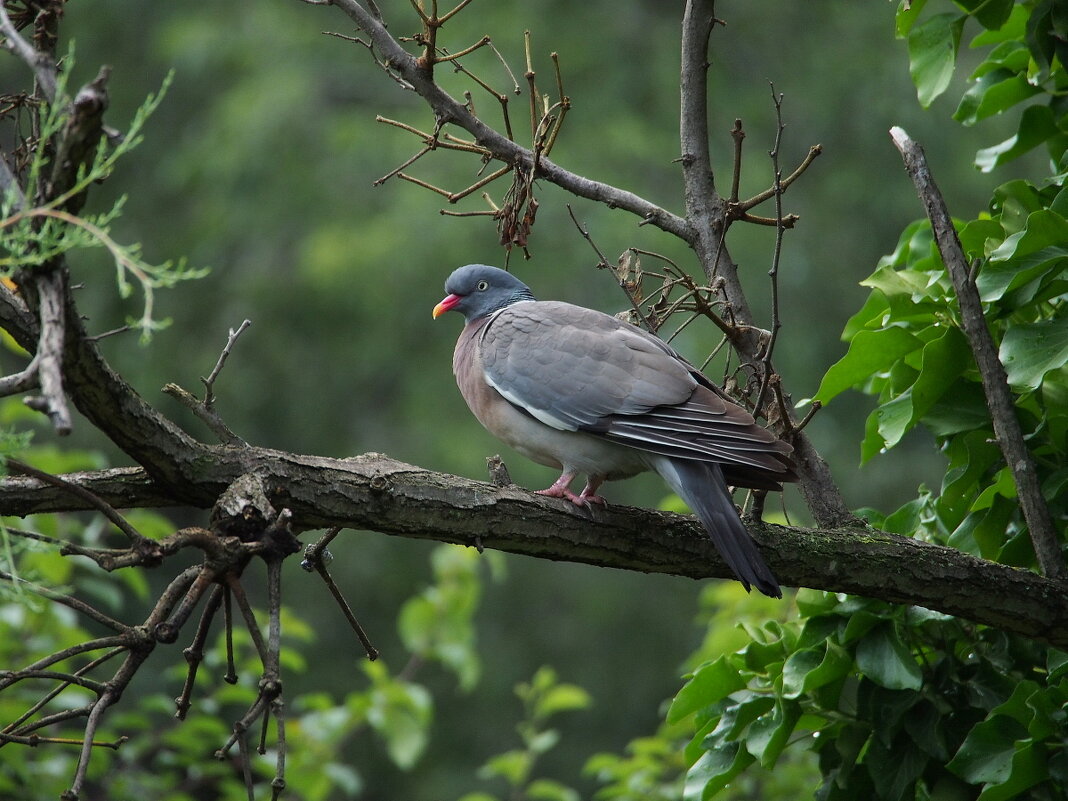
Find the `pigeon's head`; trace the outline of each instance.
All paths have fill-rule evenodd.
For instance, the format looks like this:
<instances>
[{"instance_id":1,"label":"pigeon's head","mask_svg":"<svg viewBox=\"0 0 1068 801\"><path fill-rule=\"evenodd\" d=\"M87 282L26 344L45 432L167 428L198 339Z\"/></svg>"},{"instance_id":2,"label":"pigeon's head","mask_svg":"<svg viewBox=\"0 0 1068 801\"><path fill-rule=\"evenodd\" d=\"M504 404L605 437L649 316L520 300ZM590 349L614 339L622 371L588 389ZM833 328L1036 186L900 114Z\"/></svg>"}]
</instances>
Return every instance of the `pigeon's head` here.
<instances>
[{"instance_id":1,"label":"pigeon's head","mask_svg":"<svg viewBox=\"0 0 1068 801\"><path fill-rule=\"evenodd\" d=\"M517 302L535 300L529 288L510 273L492 266L473 264L456 269L445 282L446 297L434 307L433 314L434 319L447 311L455 310L463 314L468 323Z\"/></svg>"}]
</instances>

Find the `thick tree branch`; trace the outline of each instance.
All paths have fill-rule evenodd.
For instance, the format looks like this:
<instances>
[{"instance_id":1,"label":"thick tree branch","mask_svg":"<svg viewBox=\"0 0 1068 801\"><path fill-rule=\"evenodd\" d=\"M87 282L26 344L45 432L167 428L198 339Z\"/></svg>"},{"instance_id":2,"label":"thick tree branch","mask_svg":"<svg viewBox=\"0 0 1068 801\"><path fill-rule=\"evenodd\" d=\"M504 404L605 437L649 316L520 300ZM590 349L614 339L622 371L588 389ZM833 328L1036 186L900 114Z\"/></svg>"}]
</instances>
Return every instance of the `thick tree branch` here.
<instances>
[{"instance_id":1,"label":"thick tree branch","mask_svg":"<svg viewBox=\"0 0 1068 801\"><path fill-rule=\"evenodd\" d=\"M930 171L923 149L898 126L890 130L891 138L903 157L905 167L916 188L930 221L943 262L954 286L961 312L961 324L977 364L998 444L1013 474L1021 507L1039 564L1044 575L1052 578L1063 577L1066 565L1060 547L1056 528L1044 499L1035 464L1024 439L1007 376L984 316L980 296L943 197Z\"/></svg>"},{"instance_id":2,"label":"thick tree branch","mask_svg":"<svg viewBox=\"0 0 1068 801\"><path fill-rule=\"evenodd\" d=\"M68 435L72 426L70 412L65 394L62 362L65 334L65 303L68 297L66 270L55 269L33 275L34 286L39 302L40 337L36 347L37 377L41 392L39 396L28 397L24 400L28 406L47 415L50 419L57 434Z\"/></svg>"},{"instance_id":3,"label":"thick tree branch","mask_svg":"<svg viewBox=\"0 0 1068 801\"><path fill-rule=\"evenodd\" d=\"M487 483L425 470L373 453L342 460L290 454L259 448L238 449L215 447L214 458L193 481L199 485L196 495L216 499L240 475L255 474L268 489L273 507L291 509L295 529L341 526L408 537L484 547L549 559L696 578L730 577L730 573L693 517L618 506L588 511L514 487L499 488ZM859 594L892 602L918 605L1065 646L1068 642L1068 588L1061 582L980 559L962 552L864 528L812 529L756 524L749 526L769 564L783 584ZM76 498L23 477L0 481L0 508L11 514L86 508ZM95 487L112 506L135 500L140 507L165 500L143 472L65 475L65 480Z\"/></svg>"}]
</instances>

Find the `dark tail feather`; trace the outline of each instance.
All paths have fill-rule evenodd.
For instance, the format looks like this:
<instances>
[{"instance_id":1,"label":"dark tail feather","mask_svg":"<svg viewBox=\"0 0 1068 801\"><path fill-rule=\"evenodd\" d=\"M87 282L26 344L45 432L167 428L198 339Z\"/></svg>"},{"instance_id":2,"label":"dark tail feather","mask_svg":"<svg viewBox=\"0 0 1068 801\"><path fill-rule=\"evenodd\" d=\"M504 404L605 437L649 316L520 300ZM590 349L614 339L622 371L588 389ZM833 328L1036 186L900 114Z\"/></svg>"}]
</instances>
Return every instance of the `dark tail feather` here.
<instances>
[{"instance_id":1,"label":"dark tail feather","mask_svg":"<svg viewBox=\"0 0 1068 801\"><path fill-rule=\"evenodd\" d=\"M782 594L777 580L758 551L754 542L742 524L727 488L721 469L718 464L663 457L654 462L655 469L674 491L681 497L700 519L721 556L748 591L751 584L768 597L781 598Z\"/></svg>"}]
</instances>

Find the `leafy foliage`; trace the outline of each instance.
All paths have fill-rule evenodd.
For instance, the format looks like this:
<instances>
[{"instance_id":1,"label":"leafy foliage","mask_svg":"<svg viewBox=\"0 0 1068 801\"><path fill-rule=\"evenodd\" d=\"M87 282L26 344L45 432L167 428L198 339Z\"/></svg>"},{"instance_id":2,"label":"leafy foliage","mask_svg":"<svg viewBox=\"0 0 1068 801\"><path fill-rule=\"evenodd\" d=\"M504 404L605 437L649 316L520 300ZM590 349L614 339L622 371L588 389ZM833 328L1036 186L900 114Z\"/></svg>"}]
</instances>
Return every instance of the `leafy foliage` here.
<instances>
[{"instance_id":1,"label":"leafy foliage","mask_svg":"<svg viewBox=\"0 0 1068 801\"><path fill-rule=\"evenodd\" d=\"M667 721L693 720L685 798L705 800L724 790L751 765L774 766L790 743L804 744L818 755L822 778L818 799L1055 799L1068 792L1065 654L921 608L897 608L865 599L801 591L796 620L745 626L752 643L702 664L675 698ZM982 27L972 46L989 47L953 117L966 126L1011 110L1019 114L1019 131L1012 139L979 152L975 164L987 171L1044 144L1052 160L1052 174L1041 183L1015 179L995 188L989 210L957 226L962 246L976 270L975 279L1017 403L1017 408L1054 520L1068 520L1065 487L1068 476L1068 315L1064 314L1068 289L1068 196L1065 192L1068 115L1064 106L1063 20L1052 2L1016 3L958 3L959 10L919 18L927 3L915 2L898 13L898 34L907 37L911 69L921 104L928 105L949 86L964 29L972 18ZM882 529L945 543L993 560L1030 568L1036 560L1018 506L1013 478L995 441L977 368L961 328L955 296L926 220L908 225L895 248L864 283L872 293L846 326L847 354L826 373L815 398L826 403L851 387L878 397L861 445L862 462L897 446L910 430L921 425L933 434L949 464L938 492L921 487L916 498L890 514L864 509L870 523Z\"/></svg>"},{"instance_id":2,"label":"leafy foliage","mask_svg":"<svg viewBox=\"0 0 1068 801\"><path fill-rule=\"evenodd\" d=\"M301 695L286 718L290 738L287 797L312 801L357 796L364 784L358 771L339 757L346 741L372 732L396 766L408 770L418 761L427 743L433 718L433 699L428 689L414 680L416 672L433 659L454 671L463 686L478 667L471 624L478 607L480 561L472 550L442 545L432 555L437 580L408 603L417 606L428 598L438 599L435 616L402 623L414 644L407 667L394 673L381 662L360 661L365 685L339 698L321 692ZM238 683L224 681L227 656L222 632L205 655L193 707L212 714L192 714L183 722L174 722L174 697L185 676L185 665L176 663L163 678L164 687L146 687L137 705L116 714L99 740L123 743L116 751L104 750L91 765L89 786L108 796L182 801L206 795L233 800L246 798L237 754L218 761L210 756L230 735L229 719L236 719L257 696L258 655L246 631L234 631ZM80 595L114 612L149 594L140 571L117 571L118 585L98 578L93 569L26 538L13 538L16 566L4 565L25 581L42 582L50 587L77 586ZM35 654L61 649L92 637L68 608L40 602L30 591L0 606L0 665L18 665L31 662ZM68 782L78 750L55 750L47 760L5 760L0 776L0 795L6 797L59 796ZM535 681L529 693L536 724L583 698L579 689L554 683L550 672ZM316 639L314 630L289 610L284 610L282 666L290 678L308 671L300 648ZM24 681L0 695L0 714L13 721L39 698L40 687ZM65 533L54 528L71 524L93 543L107 534L99 529L84 530L63 516L42 516L21 524L54 537ZM252 759L253 772L267 779L273 774L275 754L270 751ZM58 700L69 704L85 691L69 685ZM454 643L445 659L430 643ZM142 531L151 531L149 513L142 512ZM170 531L170 524L160 517L159 528ZM70 744L79 743L75 726ZM86 454L86 465L96 461Z\"/></svg>"},{"instance_id":3,"label":"leafy foliage","mask_svg":"<svg viewBox=\"0 0 1068 801\"><path fill-rule=\"evenodd\" d=\"M539 758L556 746L560 738L559 732L547 726L551 719L563 712L583 709L590 705L590 695L578 685L559 682L555 670L550 667L541 667L530 681L516 685L515 692L523 703L524 717L516 726L523 747L506 751L489 758L478 772L481 779L502 779L510 789L510 798L527 798L540 801L577 801L580 797L576 791L552 779L533 777L534 769ZM464 795L460 801L497 801L497 797L483 792L476 792Z\"/></svg>"},{"instance_id":4,"label":"leafy foliage","mask_svg":"<svg viewBox=\"0 0 1068 801\"><path fill-rule=\"evenodd\" d=\"M184 261L151 264L142 259L140 245L122 245L111 237L109 227L122 212L126 198L120 197L106 211L79 216L71 210L80 207L79 199L93 184L106 180L118 162L142 142L144 125L162 101L173 77L170 73L157 93L148 96L135 113L126 133L103 138L86 163L80 165L69 187L43 204L22 196L13 181L0 199L0 229L3 233L0 255L0 275L11 277L19 270L44 265L62 255L81 249L104 248L115 262L117 287L122 298L128 298L133 290L131 281L139 286L144 300L141 316L130 320L131 326L141 329L143 340L167 323L154 317L154 294L156 289L172 287L180 281L202 277L207 271L188 268ZM40 116L40 134L24 168L27 186L37 186L57 171L57 154L50 148L39 144L63 138L73 121L74 102L67 92L67 80L74 61L72 52L66 57L67 69L58 79L55 100L47 105Z\"/></svg>"},{"instance_id":5,"label":"leafy foliage","mask_svg":"<svg viewBox=\"0 0 1068 801\"><path fill-rule=\"evenodd\" d=\"M982 799L1011 798L1030 787L1039 799L1063 796L1068 765L1058 744L1068 732L1068 722L1062 708L1068 698L1062 654L990 629L976 629L963 621L916 607L895 607L869 600L803 590L798 597L799 620L746 628L753 641L743 649L701 665L677 696L668 713L669 723L693 717L695 733L686 752L692 763L687 775L686 799L712 798L754 763L771 770L787 747L802 743L818 755L822 783L815 797L829 801L860 798L897 799L972 797L977 785Z\"/></svg>"}]
</instances>

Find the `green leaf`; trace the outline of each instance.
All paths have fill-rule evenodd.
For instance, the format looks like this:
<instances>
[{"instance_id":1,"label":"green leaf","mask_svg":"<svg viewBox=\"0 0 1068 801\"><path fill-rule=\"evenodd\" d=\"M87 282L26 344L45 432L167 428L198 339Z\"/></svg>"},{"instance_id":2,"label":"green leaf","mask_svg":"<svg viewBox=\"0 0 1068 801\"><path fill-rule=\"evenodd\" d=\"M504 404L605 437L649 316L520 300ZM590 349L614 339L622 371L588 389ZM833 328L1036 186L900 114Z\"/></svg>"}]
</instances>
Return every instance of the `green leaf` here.
<instances>
[{"instance_id":1,"label":"green leaf","mask_svg":"<svg viewBox=\"0 0 1068 801\"><path fill-rule=\"evenodd\" d=\"M961 437L955 437L946 444L945 452L949 460L941 490L939 502L942 517L951 519L945 521L951 528L959 525L979 490L979 481L993 464L1002 458L1001 451L985 431L972 431Z\"/></svg>"},{"instance_id":2,"label":"green leaf","mask_svg":"<svg viewBox=\"0 0 1068 801\"><path fill-rule=\"evenodd\" d=\"M979 428L990 428L990 415L981 386L977 382L961 379L955 383L925 416L923 425L937 436L942 437Z\"/></svg>"},{"instance_id":3,"label":"green leaf","mask_svg":"<svg viewBox=\"0 0 1068 801\"><path fill-rule=\"evenodd\" d=\"M896 38L901 39L907 37L910 31L926 4L926 0L912 0L912 3L905 0L899 4L895 17L895 34Z\"/></svg>"},{"instance_id":4,"label":"green leaf","mask_svg":"<svg viewBox=\"0 0 1068 801\"><path fill-rule=\"evenodd\" d=\"M362 668L372 681L372 687L366 695L368 703L366 718L368 722L386 741L387 750L391 758L398 767L405 769L412 767L425 749L433 708L431 697L424 687L391 677L386 667L379 662L365 662Z\"/></svg>"},{"instance_id":5,"label":"green leaf","mask_svg":"<svg viewBox=\"0 0 1068 801\"><path fill-rule=\"evenodd\" d=\"M882 442L878 450L883 451L893 447L909 429L914 417L911 390L881 405L872 413L876 421L876 431Z\"/></svg>"},{"instance_id":6,"label":"green leaf","mask_svg":"<svg viewBox=\"0 0 1068 801\"><path fill-rule=\"evenodd\" d=\"M910 30L908 37L908 50L910 62L910 73L917 90L917 97L922 107L927 108L948 86L954 70L963 24L967 17L951 13L944 13L932 17Z\"/></svg>"},{"instance_id":7,"label":"green leaf","mask_svg":"<svg viewBox=\"0 0 1068 801\"><path fill-rule=\"evenodd\" d=\"M1012 73L1026 73L1031 59L1030 51L1024 43L1018 39L999 42L978 66L971 76L973 80L999 69L1005 69Z\"/></svg>"},{"instance_id":8,"label":"green leaf","mask_svg":"<svg viewBox=\"0 0 1068 801\"><path fill-rule=\"evenodd\" d=\"M965 224L958 232L958 237L969 261L986 258L1004 239L1005 233L1000 220L981 217Z\"/></svg>"},{"instance_id":9,"label":"green leaf","mask_svg":"<svg viewBox=\"0 0 1068 801\"><path fill-rule=\"evenodd\" d=\"M954 0L958 5L968 11L985 29L996 30L1002 27L1009 18L1014 4L1014 0Z\"/></svg>"},{"instance_id":10,"label":"green leaf","mask_svg":"<svg viewBox=\"0 0 1068 801\"><path fill-rule=\"evenodd\" d=\"M918 748L931 757L940 762L945 762L948 758L945 724L948 722L935 704L926 700L921 700L907 711L904 720L905 731Z\"/></svg>"},{"instance_id":11,"label":"green leaf","mask_svg":"<svg viewBox=\"0 0 1068 801\"><path fill-rule=\"evenodd\" d=\"M861 610L853 613L850 617L841 637L841 643L845 645L850 643L864 635L886 618L884 615L878 615L868 611Z\"/></svg>"},{"instance_id":12,"label":"green leaf","mask_svg":"<svg viewBox=\"0 0 1068 801\"><path fill-rule=\"evenodd\" d=\"M1024 5L1016 3L1012 5L1007 19L1002 25L982 31L971 41L971 47L982 47L1005 42L1015 42L1023 39L1025 33L1027 20L1031 13L1031 9Z\"/></svg>"},{"instance_id":13,"label":"green leaf","mask_svg":"<svg viewBox=\"0 0 1068 801\"><path fill-rule=\"evenodd\" d=\"M729 662L726 656L721 656L715 660L700 667L674 698L668 711L667 718L668 723L676 723L696 711L704 708L745 687L745 681L736 669Z\"/></svg>"},{"instance_id":14,"label":"green leaf","mask_svg":"<svg viewBox=\"0 0 1068 801\"><path fill-rule=\"evenodd\" d=\"M1028 215L1025 226L1022 230L1011 235L989 256L993 262L1023 257L1052 246L1063 246L1068 240L1068 221L1063 216L1049 209L1041 209Z\"/></svg>"},{"instance_id":15,"label":"green leaf","mask_svg":"<svg viewBox=\"0 0 1068 801\"><path fill-rule=\"evenodd\" d=\"M526 751L515 749L491 757L478 771L478 777L483 778L502 778L512 786L517 787L525 783L533 764L534 756Z\"/></svg>"},{"instance_id":16,"label":"green leaf","mask_svg":"<svg viewBox=\"0 0 1068 801\"><path fill-rule=\"evenodd\" d=\"M711 743L728 742L739 738L741 734L753 721L769 712L774 706L776 700L768 696L749 692L745 700L728 708L724 712L719 725L707 742Z\"/></svg>"},{"instance_id":17,"label":"green leaf","mask_svg":"<svg viewBox=\"0 0 1068 801\"><path fill-rule=\"evenodd\" d=\"M863 307L848 320L842 333L842 341L851 341L859 331L866 329L877 329L884 328L888 322L886 315L890 307L886 296L879 289L873 289Z\"/></svg>"},{"instance_id":18,"label":"green leaf","mask_svg":"<svg viewBox=\"0 0 1068 801\"><path fill-rule=\"evenodd\" d=\"M903 729L904 716L922 699L920 692L909 690L891 690L880 686L867 678L863 678L857 688L857 701L858 719L865 721L870 730L887 748L891 745Z\"/></svg>"},{"instance_id":19,"label":"green leaf","mask_svg":"<svg viewBox=\"0 0 1068 801\"><path fill-rule=\"evenodd\" d=\"M580 801L581 797L577 791L558 782L547 779L539 779L530 783L524 790L524 797L538 801Z\"/></svg>"},{"instance_id":20,"label":"green leaf","mask_svg":"<svg viewBox=\"0 0 1068 801\"><path fill-rule=\"evenodd\" d=\"M795 652L789 656L784 665L783 672L783 697L793 699L801 695L806 689L806 680L819 666L823 661L826 655L826 648L807 648Z\"/></svg>"},{"instance_id":21,"label":"green leaf","mask_svg":"<svg viewBox=\"0 0 1068 801\"><path fill-rule=\"evenodd\" d=\"M941 399L958 377L973 365L973 357L968 343L960 329L955 326L947 326L943 334L925 345L922 354L920 374L912 388L913 422L923 418L936 402Z\"/></svg>"},{"instance_id":22,"label":"green leaf","mask_svg":"<svg viewBox=\"0 0 1068 801\"><path fill-rule=\"evenodd\" d=\"M1014 477L1010 468L1006 466L997 471L992 482L987 486L983 490L972 504L971 511L978 511L991 508L998 496L1009 499L1014 499L1018 496Z\"/></svg>"},{"instance_id":23,"label":"green leaf","mask_svg":"<svg viewBox=\"0 0 1068 801\"><path fill-rule=\"evenodd\" d=\"M858 669L873 681L885 688L897 690L907 689L914 690L921 689L923 682L922 674L911 653L898 636L895 627L888 623L872 629L859 643L856 650L856 661Z\"/></svg>"},{"instance_id":24,"label":"green leaf","mask_svg":"<svg viewBox=\"0 0 1068 801\"><path fill-rule=\"evenodd\" d=\"M873 784L878 792L876 797L884 801L905 801L916 797L914 785L928 763L928 757L912 742L904 738L896 738L892 747L888 747L879 740L873 738L865 755L864 761Z\"/></svg>"},{"instance_id":25,"label":"green leaf","mask_svg":"<svg viewBox=\"0 0 1068 801\"><path fill-rule=\"evenodd\" d=\"M982 75L963 96L952 118L966 126L970 126L981 120L999 113L1039 93L1041 89L1030 84L1025 76L1003 68L999 68Z\"/></svg>"},{"instance_id":26,"label":"green leaf","mask_svg":"<svg viewBox=\"0 0 1068 801\"><path fill-rule=\"evenodd\" d=\"M1068 672L1068 653L1062 650L1050 648L1047 653L1047 663L1048 679L1051 683L1057 681Z\"/></svg>"},{"instance_id":27,"label":"green leaf","mask_svg":"<svg viewBox=\"0 0 1068 801\"><path fill-rule=\"evenodd\" d=\"M947 767L950 771L972 784L1000 784L1006 781L1011 774L1016 741L1027 737L1027 731L1011 718L1004 716L992 716L976 724L971 730Z\"/></svg>"},{"instance_id":28,"label":"green leaf","mask_svg":"<svg viewBox=\"0 0 1068 801\"><path fill-rule=\"evenodd\" d=\"M799 704L777 700L773 709L756 719L749 728L745 741L747 750L766 768L772 768L787 743L801 714Z\"/></svg>"},{"instance_id":29,"label":"green leaf","mask_svg":"<svg viewBox=\"0 0 1068 801\"><path fill-rule=\"evenodd\" d=\"M712 751L706 752L687 772L684 787L684 801L705 801L713 796L754 761L754 757L738 743L734 742Z\"/></svg>"},{"instance_id":30,"label":"green leaf","mask_svg":"<svg viewBox=\"0 0 1068 801\"><path fill-rule=\"evenodd\" d=\"M923 346L923 342L903 328L891 327L875 331L861 330L852 340L845 356L828 369L814 398L825 403L848 388L861 384L875 373L888 369L907 354Z\"/></svg>"},{"instance_id":31,"label":"green leaf","mask_svg":"<svg viewBox=\"0 0 1068 801\"><path fill-rule=\"evenodd\" d=\"M993 194L992 208L1007 233L1013 233L1023 230L1026 225L1027 217L1032 213L1046 208L1047 204L1038 188L1026 180L1014 179L996 187Z\"/></svg>"},{"instance_id":32,"label":"green leaf","mask_svg":"<svg viewBox=\"0 0 1068 801\"><path fill-rule=\"evenodd\" d=\"M1022 113L1017 133L999 143L977 151L974 161L975 166L983 172L988 172L1015 159L1054 137L1059 131L1053 112L1048 105L1033 105L1026 108Z\"/></svg>"},{"instance_id":33,"label":"green leaf","mask_svg":"<svg viewBox=\"0 0 1068 801\"><path fill-rule=\"evenodd\" d=\"M1035 280L1047 276L1056 277L1064 274L1068 267L1068 247L1058 246L1049 246L1023 257L1000 262L988 261L982 267L976 279L976 285L984 302L991 303L999 300L1008 293L1018 289Z\"/></svg>"},{"instance_id":34,"label":"green leaf","mask_svg":"<svg viewBox=\"0 0 1068 801\"><path fill-rule=\"evenodd\" d=\"M591 702L591 698L588 692L581 687L573 684L560 684L554 686L545 692L538 701L535 707L535 716L542 719L547 718L559 712L588 708Z\"/></svg>"},{"instance_id":35,"label":"green leaf","mask_svg":"<svg viewBox=\"0 0 1068 801\"><path fill-rule=\"evenodd\" d=\"M1012 756L1008 778L1003 782L986 786L977 801L1005 801L1022 798L1024 791L1045 780L1049 777L1048 757L1045 748L1040 744L1029 740L1017 743Z\"/></svg>"},{"instance_id":36,"label":"green leaf","mask_svg":"<svg viewBox=\"0 0 1068 801\"><path fill-rule=\"evenodd\" d=\"M1058 369L1068 363L1068 315L1061 318L1028 324L1019 324L1010 326L1004 337L999 350L999 357L1004 365L1011 385L1028 389L1034 389L1041 385L1043 376L1049 371Z\"/></svg>"}]
</instances>

